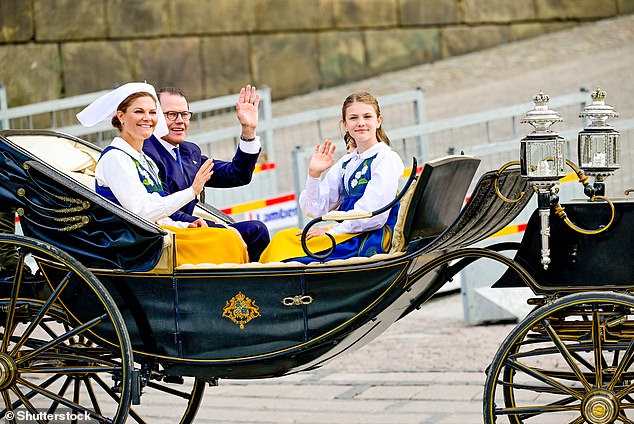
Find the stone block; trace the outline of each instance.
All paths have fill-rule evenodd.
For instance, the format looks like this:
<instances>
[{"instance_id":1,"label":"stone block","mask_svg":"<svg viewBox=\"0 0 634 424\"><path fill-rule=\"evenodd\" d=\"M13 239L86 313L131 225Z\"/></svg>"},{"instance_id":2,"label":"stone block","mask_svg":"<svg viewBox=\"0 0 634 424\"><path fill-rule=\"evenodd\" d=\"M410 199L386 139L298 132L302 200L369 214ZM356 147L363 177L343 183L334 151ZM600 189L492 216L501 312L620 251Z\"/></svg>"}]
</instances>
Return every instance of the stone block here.
<instances>
[{"instance_id":1,"label":"stone block","mask_svg":"<svg viewBox=\"0 0 634 424\"><path fill-rule=\"evenodd\" d=\"M204 94L206 98L215 97L235 93L244 85L252 82L249 61L249 45L247 36L219 36L215 37L205 37L201 39Z\"/></svg>"},{"instance_id":2,"label":"stone block","mask_svg":"<svg viewBox=\"0 0 634 424\"><path fill-rule=\"evenodd\" d=\"M532 1L502 0L463 0L464 23L492 23L505 22L524 21L534 19L536 15L534 4Z\"/></svg>"},{"instance_id":3,"label":"stone block","mask_svg":"<svg viewBox=\"0 0 634 424\"><path fill-rule=\"evenodd\" d=\"M148 37L153 36L169 35L170 26L169 11L169 4L173 2L170 0L109 0L107 4L107 11L109 30L109 37L114 38Z\"/></svg>"},{"instance_id":4,"label":"stone block","mask_svg":"<svg viewBox=\"0 0 634 424\"><path fill-rule=\"evenodd\" d=\"M400 18L401 24L405 26L418 25L435 25L456 23L460 23L460 13L457 0L427 0L423 2L419 0L400 0Z\"/></svg>"},{"instance_id":5,"label":"stone block","mask_svg":"<svg viewBox=\"0 0 634 424\"><path fill-rule=\"evenodd\" d=\"M26 44L0 46L0 84L4 84L7 88L8 104L11 107L58 98L61 96L60 59L57 45L52 43Z\"/></svg>"},{"instance_id":6,"label":"stone block","mask_svg":"<svg viewBox=\"0 0 634 424\"><path fill-rule=\"evenodd\" d=\"M397 0L347 0L343 1L334 1L334 11L335 27L340 28L359 28L382 27L390 27L397 26L398 22L398 4Z\"/></svg>"},{"instance_id":7,"label":"stone block","mask_svg":"<svg viewBox=\"0 0 634 424\"><path fill-rule=\"evenodd\" d=\"M509 32L509 41L515 41L530 38L544 34L558 31L569 28L575 25L573 22L552 22L542 23L537 22L533 23L523 23L510 25Z\"/></svg>"},{"instance_id":8,"label":"stone block","mask_svg":"<svg viewBox=\"0 0 634 424\"><path fill-rule=\"evenodd\" d=\"M200 39L196 37L185 37L181 38L174 38L131 41L133 54L131 58L133 65L133 78L137 81L146 80L158 89L164 86L174 86L183 89L189 99L194 100L204 98L202 63L200 51Z\"/></svg>"},{"instance_id":9,"label":"stone block","mask_svg":"<svg viewBox=\"0 0 634 424\"><path fill-rule=\"evenodd\" d=\"M63 77L66 96L70 96L112 88L118 85L133 81L132 63L130 59L132 52L131 42L126 41L93 41L89 42L71 42L62 44L61 51L64 72Z\"/></svg>"},{"instance_id":10,"label":"stone block","mask_svg":"<svg viewBox=\"0 0 634 424\"><path fill-rule=\"evenodd\" d=\"M33 13L32 2L21 0L2 0L0 3L0 43L7 42L12 42L27 41L32 39L34 35Z\"/></svg>"},{"instance_id":11,"label":"stone block","mask_svg":"<svg viewBox=\"0 0 634 424\"><path fill-rule=\"evenodd\" d=\"M489 25L481 26L459 26L443 28L440 30L441 58L447 58L453 56L460 55L484 49L505 43L509 41L509 31L507 26Z\"/></svg>"},{"instance_id":12,"label":"stone block","mask_svg":"<svg viewBox=\"0 0 634 424\"><path fill-rule=\"evenodd\" d=\"M634 0L617 0L617 9L619 14L627 14L634 13Z\"/></svg>"},{"instance_id":13,"label":"stone block","mask_svg":"<svg viewBox=\"0 0 634 424\"><path fill-rule=\"evenodd\" d=\"M319 34L319 59L321 78L321 85L327 87L352 81L361 79L367 76L365 58L365 52L363 34L357 31L341 32L330 31Z\"/></svg>"},{"instance_id":14,"label":"stone block","mask_svg":"<svg viewBox=\"0 0 634 424\"><path fill-rule=\"evenodd\" d=\"M333 0L255 0L254 7L255 11L256 31L272 31L277 32L291 30L310 30L332 28L334 25L334 11Z\"/></svg>"},{"instance_id":15,"label":"stone block","mask_svg":"<svg viewBox=\"0 0 634 424\"><path fill-rule=\"evenodd\" d=\"M217 0L211 1L189 0L170 1L170 33L177 35L183 35L202 34L200 35L252 32L255 26L255 12L252 0Z\"/></svg>"},{"instance_id":16,"label":"stone block","mask_svg":"<svg viewBox=\"0 0 634 424\"><path fill-rule=\"evenodd\" d=\"M404 29L382 30L369 30L365 32L366 48L366 54L368 58L368 67L372 75L383 72L391 71L419 64L432 62L440 58L440 52L439 33L438 29Z\"/></svg>"},{"instance_id":17,"label":"stone block","mask_svg":"<svg viewBox=\"0 0 634 424\"><path fill-rule=\"evenodd\" d=\"M616 15L617 11L617 7L616 0L535 0L538 19L581 19L602 18Z\"/></svg>"},{"instance_id":18,"label":"stone block","mask_svg":"<svg viewBox=\"0 0 634 424\"><path fill-rule=\"evenodd\" d=\"M270 87L273 95L276 99L283 98L293 95L310 92L319 88L320 79L319 70L319 61L317 51L317 34L302 34L255 35L250 37L250 60L255 84L259 86L266 85Z\"/></svg>"},{"instance_id":19,"label":"stone block","mask_svg":"<svg viewBox=\"0 0 634 424\"><path fill-rule=\"evenodd\" d=\"M48 41L63 41L87 39L98 39L107 37L107 30L105 0L94 0L88 2L84 0L34 0L34 18L36 29L36 39Z\"/></svg>"}]
</instances>

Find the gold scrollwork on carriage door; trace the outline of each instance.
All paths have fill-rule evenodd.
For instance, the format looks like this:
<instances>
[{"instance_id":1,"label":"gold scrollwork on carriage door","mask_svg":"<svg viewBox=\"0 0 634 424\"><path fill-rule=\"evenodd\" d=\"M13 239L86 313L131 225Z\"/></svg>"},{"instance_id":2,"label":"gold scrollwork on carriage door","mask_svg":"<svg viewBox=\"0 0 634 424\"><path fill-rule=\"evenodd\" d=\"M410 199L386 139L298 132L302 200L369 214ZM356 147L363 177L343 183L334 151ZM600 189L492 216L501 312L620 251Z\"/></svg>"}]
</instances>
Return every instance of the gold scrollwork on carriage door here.
<instances>
[{"instance_id":1,"label":"gold scrollwork on carriage door","mask_svg":"<svg viewBox=\"0 0 634 424\"><path fill-rule=\"evenodd\" d=\"M240 326L240 329L244 329L244 325L251 321L253 319L261 316L259 312L259 308L252 299L246 296L241 292L240 292L226 302L222 316L229 319Z\"/></svg>"}]
</instances>

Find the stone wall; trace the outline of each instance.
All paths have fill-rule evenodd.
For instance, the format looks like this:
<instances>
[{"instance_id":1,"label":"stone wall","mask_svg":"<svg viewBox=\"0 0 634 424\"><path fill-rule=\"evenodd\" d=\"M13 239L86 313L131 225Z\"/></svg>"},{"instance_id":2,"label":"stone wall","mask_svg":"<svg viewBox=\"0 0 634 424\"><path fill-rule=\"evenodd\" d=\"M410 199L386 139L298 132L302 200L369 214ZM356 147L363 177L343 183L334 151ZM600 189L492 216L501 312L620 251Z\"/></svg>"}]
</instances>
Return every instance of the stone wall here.
<instances>
[{"instance_id":1,"label":"stone wall","mask_svg":"<svg viewBox=\"0 0 634 424\"><path fill-rule=\"evenodd\" d=\"M634 0L212 0L1 0L0 8L0 82L7 86L10 107L109 88L125 82L145 80L157 86L174 85L182 87L192 100L234 93L245 83L270 86L275 98L281 98L376 75L380 73L438 60L572 26L583 22L634 12Z\"/></svg>"}]
</instances>

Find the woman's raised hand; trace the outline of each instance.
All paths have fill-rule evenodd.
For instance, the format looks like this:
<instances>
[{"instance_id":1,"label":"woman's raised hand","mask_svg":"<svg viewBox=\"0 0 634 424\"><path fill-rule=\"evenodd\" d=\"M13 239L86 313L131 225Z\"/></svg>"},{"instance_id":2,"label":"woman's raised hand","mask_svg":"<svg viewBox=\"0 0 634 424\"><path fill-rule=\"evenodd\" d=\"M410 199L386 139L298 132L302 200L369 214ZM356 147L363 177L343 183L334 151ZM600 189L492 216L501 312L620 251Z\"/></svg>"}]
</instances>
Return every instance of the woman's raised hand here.
<instances>
[{"instance_id":1,"label":"woman's raised hand","mask_svg":"<svg viewBox=\"0 0 634 424\"><path fill-rule=\"evenodd\" d=\"M314 152L309 161L308 170L309 175L314 178L319 178L322 172L331 167L334 163L334 155L336 147L331 140L325 140L323 145L318 144L316 147Z\"/></svg>"},{"instance_id":2,"label":"woman's raised hand","mask_svg":"<svg viewBox=\"0 0 634 424\"><path fill-rule=\"evenodd\" d=\"M210 178L213 173L212 169L214 164L213 163L213 159L207 159L202 165L198 171L196 175L192 184L192 188L194 191L197 197L204 188L205 184Z\"/></svg>"}]
</instances>

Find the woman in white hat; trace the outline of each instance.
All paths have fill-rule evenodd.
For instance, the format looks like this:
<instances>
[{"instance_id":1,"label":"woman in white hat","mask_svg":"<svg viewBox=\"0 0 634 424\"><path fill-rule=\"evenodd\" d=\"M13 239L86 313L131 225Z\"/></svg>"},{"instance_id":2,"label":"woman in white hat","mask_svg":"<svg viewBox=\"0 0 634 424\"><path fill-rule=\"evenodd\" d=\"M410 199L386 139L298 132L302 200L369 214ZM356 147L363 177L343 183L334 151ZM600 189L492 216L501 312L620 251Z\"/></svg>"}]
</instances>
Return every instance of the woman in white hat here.
<instances>
[{"instance_id":1,"label":"woman in white hat","mask_svg":"<svg viewBox=\"0 0 634 424\"><path fill-rule=\"evenodd\" d=\"M91 126L108 119L121 132L102 153L96 168L96 192L131 211L176 233L177 264L209 262L216 263L243 263L249 261L242 238L230 229L216 228L196 228L196 223L174 221L168 216L195 198L204 188L212 173L213 163L209 159L200 169L190 187L169 195L164 194L157 167L142 151L143 142L154 133L158 138L168 133L167 125L153 86L146 83L128 83L97 99L76 116L84 126ZM213 246L223 246L214 250Z\"/></svg>"}]
</instances>

